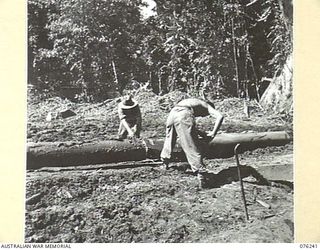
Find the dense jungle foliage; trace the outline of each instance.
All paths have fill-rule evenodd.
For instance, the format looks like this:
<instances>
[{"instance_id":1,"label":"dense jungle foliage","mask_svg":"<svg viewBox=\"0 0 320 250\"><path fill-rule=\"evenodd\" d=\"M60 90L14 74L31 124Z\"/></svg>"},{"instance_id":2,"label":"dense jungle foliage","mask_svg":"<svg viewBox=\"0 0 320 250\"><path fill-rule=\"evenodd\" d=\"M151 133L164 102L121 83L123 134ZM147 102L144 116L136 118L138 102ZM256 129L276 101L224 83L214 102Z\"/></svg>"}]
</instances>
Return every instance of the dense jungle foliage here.
<instances>
[{"instance_id":1,"label":"dense jungle foliage","mask_svg":"<svg viewBox=\"0 0 320 250\"><path fill-rule=\"evenodd\" d=\"M154 14L147 17L142 15L141 7L149 5L142 0L28 0L28 83L39 91L61 95L71 90L72 95L77 94L78 100L101 100L107 98L110 93L122 94L124 90L147 86L159 95L175 90L181 90L194 95L202 95L210 93L211 97L233 96L259 99L269 83L268 79L279 73L292 49L292 3L288 0L215 0L155 0Z\"/></svg>"}]
</instances>

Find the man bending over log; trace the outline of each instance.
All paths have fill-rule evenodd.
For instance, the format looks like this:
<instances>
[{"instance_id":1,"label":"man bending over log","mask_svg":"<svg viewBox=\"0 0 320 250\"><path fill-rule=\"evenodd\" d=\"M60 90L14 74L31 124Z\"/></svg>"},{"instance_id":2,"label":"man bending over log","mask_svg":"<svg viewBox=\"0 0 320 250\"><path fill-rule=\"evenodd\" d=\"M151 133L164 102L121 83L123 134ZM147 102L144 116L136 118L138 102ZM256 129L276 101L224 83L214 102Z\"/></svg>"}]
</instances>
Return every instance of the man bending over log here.
<instances>
[{"instance_id":1,"label":"man bending over log","mask_svg":"<svg viewBox=\"0 0 320 250\"><path fill-rule=\"evenodd\" d=\"M194 98L190 98L179 101L170 112L166 124L166 136L161 154L160 156L166 168L168 168L169 161L171 158L173 149L175 145L178 136L179 141L193 172L196 173L199 181L199 187L202 188L206 187L204 175L207 171L203 163L203 158L199 143L198 135L203 136L201 137L208 136L214 138L223 121L223 116L220 112L216 110L213 103L209 101L205 101ZM213 130L208 134L201 132L196 129L195 117L203 117L210 115L215 117L216 121Z\"/></svg>"},{"instance_id":2,"label":"man bending over log","mask_svg":"<svg viewBox=\"0 0 320 250\"><path fill-rule=\"evenodd\" d=\"M118 108L118 113L120 121L120 123L118 133L119 139L123 140L127 138L127 137L131 138L135 137L139 138L140 137L141 125L141 113L140 108L137 101L133 100L131 95L129 95L124 98L122 102L119 103Z\"/></svg>"}]
</instances>

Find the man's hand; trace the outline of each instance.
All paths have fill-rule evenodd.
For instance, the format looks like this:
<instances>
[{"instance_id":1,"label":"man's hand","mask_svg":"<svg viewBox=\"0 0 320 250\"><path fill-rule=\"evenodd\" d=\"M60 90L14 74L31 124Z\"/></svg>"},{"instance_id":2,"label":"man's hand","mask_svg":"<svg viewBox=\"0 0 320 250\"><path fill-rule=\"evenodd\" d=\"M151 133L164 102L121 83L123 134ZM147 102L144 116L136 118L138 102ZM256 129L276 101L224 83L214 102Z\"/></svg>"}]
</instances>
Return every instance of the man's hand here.
<instances>
[{"instance_id":1,"label":"man's hand","mask_svg":"<svg viewBox=\"0 0 320 250\"><path fill-rule=\"evenodd\" d=\"M212 131L208 133L207 132L207 136L212 138L212 139L217 135Z\"/></svg>"},{"instance_id":2,"label":"man's hand","mask_svg":"<svg viewBox=\"0 0 320 250\"><path fill-rule=\"evenodd\" d=\"M197 130L198 135L202 138L205 139L207 138L207 133L203 131L199 130Z\"/></svg>"},{"instance_id":3,"label":"man's hand","mask_svg":"<svg viewBox=\"0 0 320 250\"><path fill-rule=\"evenodd\" d=\"M129 127L129 124L127 128L128 136L129 138L133 138L135 135L135 133L133 129Z\"/></svg>"},{"instance_id":4,"label":"man's hand","mask_svg":"<svg viewBox=\"0 0 320 250\"><path fill-rule=\"evenodd\" d=\"M137 125L135 125L130 129L132 130L134 134L137 132Z\"/></svg>"},{"instance_id":5,"label":"man's hand","mask_svg":"<svg viewBox=\"0 0 320 250\"><path fill-rule=\"evenodd\" d=\"M136 143L138 146L141 142L141 140L134 135L132 137L128 137L130 143L133 143L135 145Z\"/></svg>"}]
</instances>

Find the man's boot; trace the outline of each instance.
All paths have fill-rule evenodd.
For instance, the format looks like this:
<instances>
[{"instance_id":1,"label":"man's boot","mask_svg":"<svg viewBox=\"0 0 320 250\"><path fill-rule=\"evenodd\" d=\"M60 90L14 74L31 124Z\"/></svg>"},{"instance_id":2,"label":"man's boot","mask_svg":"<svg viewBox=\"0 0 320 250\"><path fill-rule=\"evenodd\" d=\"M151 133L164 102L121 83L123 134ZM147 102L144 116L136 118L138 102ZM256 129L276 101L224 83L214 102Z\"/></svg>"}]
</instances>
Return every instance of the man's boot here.
<instances>
[{"instance_id":1,"label":"man's boot","mask_svg":"<svg viewBox=\"0 0 320 250\"><path fill-rule=\"evenodd\" d=\"M161 158L161 161L164 163L159 167L163 170L168 170L169 168L169 164L170 160L168 159Z\"/></svg>"}]
</instances>

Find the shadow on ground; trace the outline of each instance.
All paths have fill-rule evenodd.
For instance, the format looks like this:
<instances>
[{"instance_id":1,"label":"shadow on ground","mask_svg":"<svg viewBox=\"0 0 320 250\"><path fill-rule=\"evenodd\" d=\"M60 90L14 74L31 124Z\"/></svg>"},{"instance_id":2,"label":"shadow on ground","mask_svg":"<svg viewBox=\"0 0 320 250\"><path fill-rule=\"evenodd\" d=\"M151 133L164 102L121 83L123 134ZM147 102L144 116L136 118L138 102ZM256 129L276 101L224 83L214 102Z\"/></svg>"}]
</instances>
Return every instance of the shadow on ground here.
<instances>
[{"instance_id":1,"label":"shadow on ground","mask_svg":"<svg viewBox=\"0 0 320 250\"><path fill-rule=\"evenodd\" d=\"M207 188L218 188L236 181L239 181L238 172L238 168L235 166L224 169L219 172L217 174L210 172L204 174L205 179ZM288 181L280 180L268 180L262 175L254 168L250 166L246 165L241 165L240 170L242 179L249 177L253 177L254 181L250 181L252 184L270 186L279 186L283 188L293 190L293 183ZM171 168L176 170L183 171L191 175L196 175L190 169L189 165L185 163L177 163L170 167Z\"/></svg>"}]
</instances>

